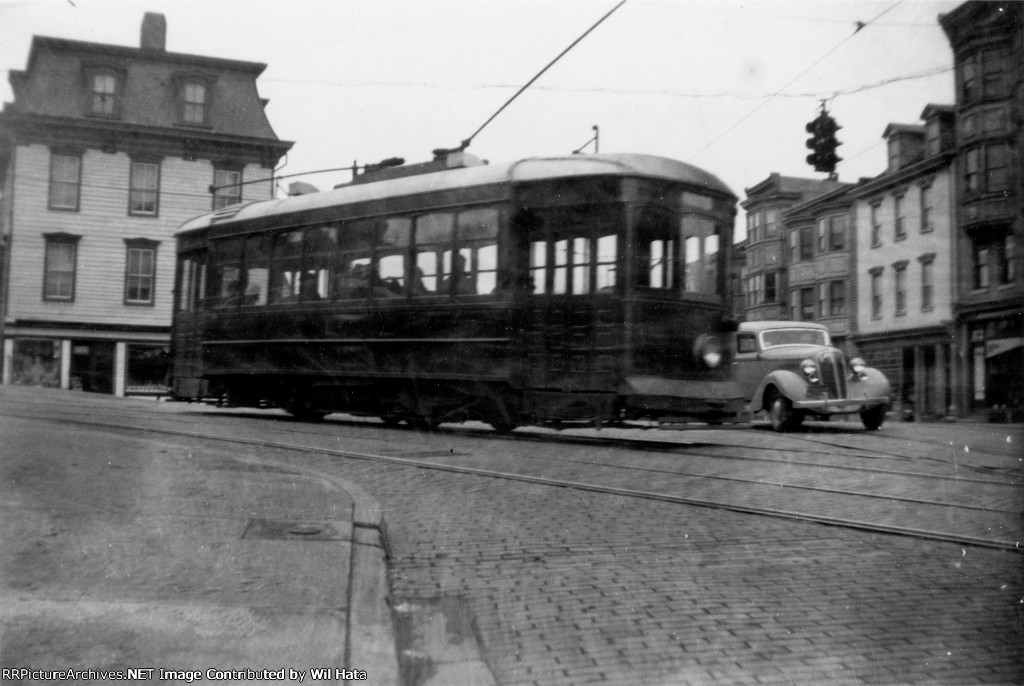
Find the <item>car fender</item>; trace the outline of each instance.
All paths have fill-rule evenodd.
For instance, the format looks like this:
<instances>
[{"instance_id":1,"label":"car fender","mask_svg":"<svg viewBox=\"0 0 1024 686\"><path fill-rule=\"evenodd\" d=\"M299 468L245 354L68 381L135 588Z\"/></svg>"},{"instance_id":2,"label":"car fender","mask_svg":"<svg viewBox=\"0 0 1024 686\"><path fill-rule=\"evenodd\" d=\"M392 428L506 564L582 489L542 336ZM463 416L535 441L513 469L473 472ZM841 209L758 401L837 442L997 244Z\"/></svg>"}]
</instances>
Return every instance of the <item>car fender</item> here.
<instances>
[{"instance_id":1,"label":"car fender","mask_svg":"<svg viewBox=\"0 0 1024 686\"><path fill-rule=\"evenodd\" d=\"M880 370L873 368L865 368L859 378L855 376L848 384L848 395L850 400L884 397L888 399L891 395L891 385L887 377Z\"/></svg>"},{"instance_id":2,"label":"car fender","mask_svg":"<svg viewBox=\"0 0 1024 686\"><path fill-rule=\"evenodd\" d=\"M755 412L765 408L765 393L770 386L778 389L780 393L793 401L803 400L806 396L807 381L799 374L789 370L775 370L766 375L750 400L746 410Z\"/></svg>"}]
</instances>

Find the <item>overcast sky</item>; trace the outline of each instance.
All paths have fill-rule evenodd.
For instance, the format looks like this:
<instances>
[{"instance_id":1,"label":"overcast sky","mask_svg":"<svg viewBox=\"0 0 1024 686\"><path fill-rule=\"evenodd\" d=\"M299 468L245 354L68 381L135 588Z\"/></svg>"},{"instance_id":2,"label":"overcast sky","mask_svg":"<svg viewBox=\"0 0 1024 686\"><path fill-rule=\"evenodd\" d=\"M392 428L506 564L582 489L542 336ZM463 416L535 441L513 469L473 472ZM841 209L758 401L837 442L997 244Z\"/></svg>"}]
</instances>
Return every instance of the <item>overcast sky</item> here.
<instances>
[{"instance_id":1,"label":"overcast sky","mask_svg":"<svg viewBox=\"0 0 1024 686\"><path fill-rule=\"evenodd\" d=\"M468 152L495 161L569 153L585 144L600 127L600 152L642 152L677 158L716 173L738 196L772 172L823 179L805 163L805 124L815 116L822 98L840 125L840 180L851 181L883 172L887 159L881 134L890 122L917 123L927 103L953 103L952 53L936 18L962 4L958 1L883 0L813 1L628 0L475 137ZM120 0L0 0L0 101L13 100L5 72L24 69L33 34L137 47L143 12L161 12L168 18L168 51L267 63L258 85L278 137L296 142L280 174L339 167L398 155L413 163L429 159L434 148L456 146L475 132L518 89L617 4L618 0ZM322 190L349 179L345 172L304 177Z\"/></svg>"}]
</instances>

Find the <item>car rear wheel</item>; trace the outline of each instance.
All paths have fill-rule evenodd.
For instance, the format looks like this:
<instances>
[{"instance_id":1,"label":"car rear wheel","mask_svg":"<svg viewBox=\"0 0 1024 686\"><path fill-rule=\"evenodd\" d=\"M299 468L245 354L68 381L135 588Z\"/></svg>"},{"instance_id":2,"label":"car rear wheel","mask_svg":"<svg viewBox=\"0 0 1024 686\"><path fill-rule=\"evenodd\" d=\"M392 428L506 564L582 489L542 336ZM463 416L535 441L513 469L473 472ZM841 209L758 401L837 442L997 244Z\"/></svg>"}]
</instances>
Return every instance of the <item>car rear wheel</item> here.
<instances>
[{"instance_id":1,"label":"car rear wheel","mask_svg":"<svg viewBox=\"0 0 1024 686\"><path fill-rule=\"evenodd\" d=\"M805 415L800 411L794 409L790 400L776 391L771 394L767 407L769 419L772 427L776 432L788 432L799 428L803 421Z\"/></svg>"},{"instance_id":2,"label":"car rear wheel","mask_svg":"<svg viewBox=\"0 0 1024 686\"><path fill-rule=\"evenodd\" d=\"M882 425L885 419L886 413L888 408L884 405L880 405L860 412L860 417L865 427L868 431L874 431L879 429Z\"/></svg>"}]
</instances>

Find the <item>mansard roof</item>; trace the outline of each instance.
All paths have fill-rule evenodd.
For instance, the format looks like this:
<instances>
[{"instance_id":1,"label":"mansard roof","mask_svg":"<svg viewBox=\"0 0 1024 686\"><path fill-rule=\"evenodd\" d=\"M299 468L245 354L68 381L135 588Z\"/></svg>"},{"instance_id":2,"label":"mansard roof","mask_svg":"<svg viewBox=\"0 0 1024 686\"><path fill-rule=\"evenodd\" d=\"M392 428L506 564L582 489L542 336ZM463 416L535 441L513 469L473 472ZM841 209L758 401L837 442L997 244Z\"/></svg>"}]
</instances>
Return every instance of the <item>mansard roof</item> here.
<instances>
[{"instance_id":1,"label":"mansard roof","mask_svg":"<svg viewBox=\"0 0 1024 686\"><path fill-rule=\"evenodd\" d=\"M177 129L183 135L202 137L204 133L262 139L267 143L279 141L264 112L265 103L258 94L256 81L266 64L168 52L159 49L126 47L47 37L34 36L26 70L10 72L9 79L16 98L13 103L5 103L4 114L21 119L39 117L61 120L96 121L83 104L89 70L108 69L123 78L116 121L124 126ZM179 119L177 84L186 76L199 76L212 85L208 116L203 126L183 126Z\"/></svg>"}]
</instances>

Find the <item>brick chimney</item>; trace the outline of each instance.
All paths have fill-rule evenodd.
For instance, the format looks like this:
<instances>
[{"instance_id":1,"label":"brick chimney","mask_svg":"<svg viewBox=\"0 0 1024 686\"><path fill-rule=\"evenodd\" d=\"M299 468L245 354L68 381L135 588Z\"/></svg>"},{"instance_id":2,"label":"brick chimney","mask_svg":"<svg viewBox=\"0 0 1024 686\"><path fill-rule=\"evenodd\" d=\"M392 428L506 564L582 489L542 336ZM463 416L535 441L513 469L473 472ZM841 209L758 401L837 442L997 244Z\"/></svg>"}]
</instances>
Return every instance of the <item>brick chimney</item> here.
<instances>
[{"instance_id":1,"label":"brick chimney","mask_svg":"<svg viewBox=\"0 0 1024 686\"><path fill-rule=\"evenodd\" d=\"M163 14L146 12L142 20L140 45L142 49L165 51L166 47L166 19Z\"/></svg>"}]
</instances>

